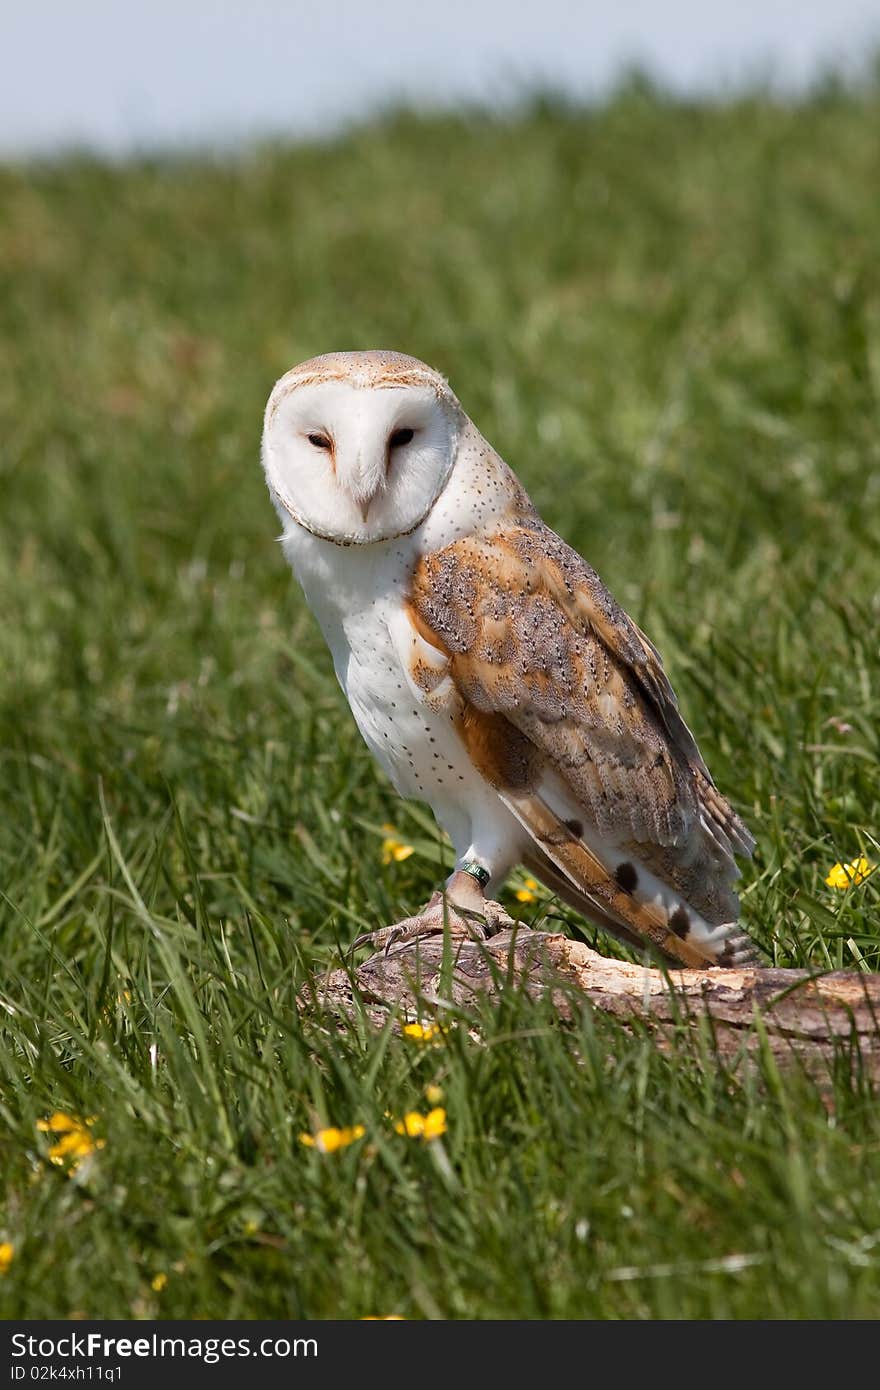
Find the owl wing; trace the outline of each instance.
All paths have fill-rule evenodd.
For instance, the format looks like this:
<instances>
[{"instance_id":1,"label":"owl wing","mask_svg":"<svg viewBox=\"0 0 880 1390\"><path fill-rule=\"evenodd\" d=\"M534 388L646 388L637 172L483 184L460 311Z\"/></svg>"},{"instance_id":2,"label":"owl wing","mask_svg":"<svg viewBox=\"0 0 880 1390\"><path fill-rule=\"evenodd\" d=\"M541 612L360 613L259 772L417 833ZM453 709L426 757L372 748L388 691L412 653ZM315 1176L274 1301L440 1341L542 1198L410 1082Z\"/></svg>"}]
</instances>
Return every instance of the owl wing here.
<instances>
[{"instance_id":1,"label":"owl wing","mask_svg":"<svg viewBox=\"0 0 880 1390\"><path fill-rule=\"evenodd\" d=\"M428 700L445 697L471 758L530 835L534 847L527 862L552 888L628 940L649 940L670 958L690 964L740 963L746 940L736 931L735 852L750 854L754 844L747 829L717 790L683 719L657 650L623 611L587 563L533 514L534 519L462 540L422 558L412 580L410 621L427 651L415 656L410 676Z\"/></svg>"}]
</instances>

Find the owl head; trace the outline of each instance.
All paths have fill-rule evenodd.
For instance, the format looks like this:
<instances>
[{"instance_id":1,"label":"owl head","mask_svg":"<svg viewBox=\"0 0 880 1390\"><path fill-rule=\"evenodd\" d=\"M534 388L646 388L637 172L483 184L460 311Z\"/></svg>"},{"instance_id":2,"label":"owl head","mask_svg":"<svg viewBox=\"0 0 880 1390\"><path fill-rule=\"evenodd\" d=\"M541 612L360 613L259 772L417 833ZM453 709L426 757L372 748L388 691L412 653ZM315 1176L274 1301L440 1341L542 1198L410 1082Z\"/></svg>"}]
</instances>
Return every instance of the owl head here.
<instances>
[{"instance_id":1,"label":"owl head","mask_svg":"<svg viewBox=\"0 0 880 1390\"><path fill-rule=\"evenodd\" d=\"M262 448L263 462L270 493L285 526L292 521L322 539L345 545L371 544L411 533L420 525L445 487L455 461L457 444L464 418L459 403L443 378L424 363L405 355L387 351L335 352L298 364L276 383L266 407Z\"/></svg>"}]
</instances>

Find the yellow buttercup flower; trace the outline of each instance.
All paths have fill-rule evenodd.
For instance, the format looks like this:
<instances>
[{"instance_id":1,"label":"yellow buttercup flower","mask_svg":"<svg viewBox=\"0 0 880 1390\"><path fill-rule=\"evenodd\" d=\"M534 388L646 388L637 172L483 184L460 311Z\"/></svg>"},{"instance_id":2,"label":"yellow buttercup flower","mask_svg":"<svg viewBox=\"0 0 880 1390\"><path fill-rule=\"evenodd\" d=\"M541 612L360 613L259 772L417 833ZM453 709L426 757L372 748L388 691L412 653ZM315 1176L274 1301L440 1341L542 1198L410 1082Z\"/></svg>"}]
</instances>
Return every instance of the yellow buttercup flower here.
<instances>
[{"instance_id":1,"label":"yellow buttercup flower","mask_svg":"<svg viewBox=\"0 0 880 1390\"><path fill-rule=\"evenodd\" d=\"M301 1133L299 1137L301 1142L304 1146L317 1149L321 1153L330 1154L348 1146L363 1137L365 1133L365 1127L361 1124L343 1128L331 1127L318 1130L315 1134Z\"/></svg>"},{"instance_id":2,"label":"yellow buttercup flower","mask_svg":"<svg viewBox=\"0 0 880 1390\"><path fill-rule=\"evenodd\" d=\"M413 1138L421 1138L426 1143L444 1134L447 1130L445 1109L436 1106L426 1115L414 1111L406 1113L401 1120L395 1123L395 1129L397 1133Z\"/></svg>"},{"instance_id":3,"label":"yellow buttercup flower","mask_svg":"<svg viewBox=\"0 0 880 1390\"><path fill-rule=\"evenodd\" d=\"M411 856L414 852L414 847L399 840L393 836L382 840L382 863L387 866L394 862L402 862Z\"/></svg>"},{"instance_id":4,"label":"yellow buttercup flower","mask_svg":"<svg viewBox=\"0 0 880 1390\"><path fill-rule=\"evenodd\" d=\"M395 1131L399 1134L404 1134L410 1137L421 1137L424 1127L424 1117L418 1112L407 1112L400 1121L395 1122Z\"/></svg>"},{"instance_id":5,"label":"yellow buttercup flower","mask_svg":"<svg viewBox=\"0 0 880 1390\"><path fill-rule=\"evenodd\" d=\"M539 886L537 882L534 878L528 877L524 880L524 887L516 890L515 895L516 899L520 902L526 904L532 903L538 900L538 895L537 891Z\"/></svg>"},{"instance_id":6,"label":"yellow buttercup flower","mask_svg":"<svg viewBox=\"0 0 880 1390\"><path fill-rule=\"evenodd\" d=\"M446 1116L446 1110L440 1107L434 1107L425 1118L423 1133L423 1140L429 1141L439 1137L447 1131Z\"/></svg>"},{"instance_id":7,"label":"yellow buttercup flower","mask_svg":"<svg viewBox=\"0 0 880 1390\"><path fill-rule=\"evenodd\" d=\"M39 1131L63 1134L81 1129L84 1123L89 1125L94 1124L96 1117L89 1117L85 1122L64 1112L56 1111L46 1119L36 1121L36 1127Z\"/></svg>"},{"instance_id":8,"label":"yellow buttercup flower","mask_svg":"<svg viewBox=\"0 0 880 1390\"><path fill-rule=\"evenodd\" d=\"M97 1116L91 1116L83 1120L58 1110L46 1119L38 1121L36 1126L39 1131L56 1136L48 1151L49 1160L57 1166L66 1167L71 1175L76 1172L82 1162L97 1150L105 1147L105 1140L94 1138L88 1128L96 1123Z\"/></svg>"},{"instance_id":9,"label":"yellow buttercup flower","mask_svg":"<svg viewBox=\"0 0 880 1390\"><path fill-rule=\"evenodd\" d=\"M406 1320L402 1315L392 1314L387 1315L363 1315L360 1320Z\"/></svg>"},{"instance_id":10,"label":"yellow buttercup flower","mask_svg":"<svg viewBox=\"0 0 880 1390\"><path fill-rule=\"evenodd\" d=\"M5 1274L8 1270L14 1258L14 1248L12 1244L8 1242L2 1242L0 1245L0 1275Z\"/></svg>"},{"instance_id":11,"label":"yellow buttercup flower","mask_svg":"<svg viewBox=\"0 0 880 1390\"><path fill-rule=\"evenodd\" d=\"M864 855L846 864L837 863L832 868L824 880L827 886L842 890L859 884L866 880L876 869L877 865L871 863Z\"/></svg>"},{"instance_id":12,"label":"yellow buttercup flower","mask_svg":"<svg viewBox=\"0 0 880 1390\"><path fill-rule=\"evenodd\" d=\"M167 1274L163 1272L157 1272L151 1280L151 1288L156 1292L161 1292L166 1287L168 1280Z\"/></svg>"},{"instance_id":13,"label":"yellow buttercup flower","mask_svg":"<svg viewBox=\"0 0 880 1390\"><path fill-rule=\"evenodd\" d=\"M87 1131L79 1129L65 1134L50 1146L48 1153L51 1161L57 1165L62 1166L68 1159L80 1160L93 1152L96 1147L95 1142Z\"/></svg>"},{"instance_id":14,"label":"yellow buttercup flower","mask_svg":"<svg viewBox=\"0 0 880 1390\"><path fill-rule=\"evenodd\" d=\"M433 1083L425 1086L425 1096L431 1106L437 1107L443 1098L443 1090L440 1085Z\"/></svg>"},{"instance_id":15,"label":"yellow buttercup flower","mask_svg":"<svg viewBox=\"0 0 880 1390\"><path fill-rule=\"evenodd\" d=\"M446 1030L438 1023L423 1024L416 1022L404 1026L402 1031L405 1036L414 1041L423 1043L438 1042Z\"/></svg>"}]
</instances>

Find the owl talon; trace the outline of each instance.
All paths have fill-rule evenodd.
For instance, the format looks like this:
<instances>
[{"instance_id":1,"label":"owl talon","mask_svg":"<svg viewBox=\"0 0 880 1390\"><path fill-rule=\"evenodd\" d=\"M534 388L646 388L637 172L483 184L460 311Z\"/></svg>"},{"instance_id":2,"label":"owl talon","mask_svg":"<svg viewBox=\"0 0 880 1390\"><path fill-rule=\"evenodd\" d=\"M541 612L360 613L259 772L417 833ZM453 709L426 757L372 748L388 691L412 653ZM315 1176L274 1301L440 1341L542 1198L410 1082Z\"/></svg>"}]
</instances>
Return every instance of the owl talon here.
<instances>
[{"instance_id":1,"label":"owl talon","mask_svg":"<svg viewBox=\"0 0 880 1390\"><path fill-rule=\"evenodd\" d=\"M457 943L468 940L483 941L505 928L514 924L501 905L493 901L483 899L479 909L452 901L447 894L436 892L419 914L357 937L351 949L368 946L387 955L395 946L409 942L420 936L438 935L448 931L450 942Z\"/></svg>"},{"instance_id":2,"label":"owl talon","mask_svg":"<svg viewBox=\"0 0 880 1390\"><path fill-rule=\"evenodd\" d=\"M403 937L403 930L400 926L391 929L382 945L382 954L387 957L393 946Z\"/></svg>"}]
</instances>

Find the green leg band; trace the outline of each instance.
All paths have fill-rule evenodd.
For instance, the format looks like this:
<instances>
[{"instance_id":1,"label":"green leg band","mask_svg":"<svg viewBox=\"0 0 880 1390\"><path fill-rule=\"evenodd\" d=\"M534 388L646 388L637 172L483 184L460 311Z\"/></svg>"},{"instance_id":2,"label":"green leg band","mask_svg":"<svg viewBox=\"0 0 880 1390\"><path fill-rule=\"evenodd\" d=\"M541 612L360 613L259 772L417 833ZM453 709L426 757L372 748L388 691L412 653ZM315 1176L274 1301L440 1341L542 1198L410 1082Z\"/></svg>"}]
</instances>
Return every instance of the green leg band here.
<instances>
[{"instance_id":1,"label":"green leg band","mask_svg":"<svg viewBox=\"0 0 880 1390\"><path fill-rule=\"evenodd\" d=\"M492 875L485 868L473 861L468 861L459 866L459 871L467 873L473 877L478 883L481 889L485 889Z\"/></svg>"}]
</instances>

